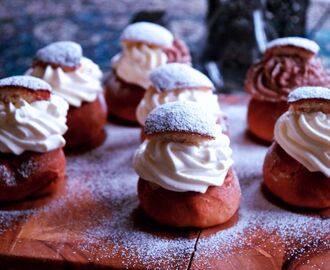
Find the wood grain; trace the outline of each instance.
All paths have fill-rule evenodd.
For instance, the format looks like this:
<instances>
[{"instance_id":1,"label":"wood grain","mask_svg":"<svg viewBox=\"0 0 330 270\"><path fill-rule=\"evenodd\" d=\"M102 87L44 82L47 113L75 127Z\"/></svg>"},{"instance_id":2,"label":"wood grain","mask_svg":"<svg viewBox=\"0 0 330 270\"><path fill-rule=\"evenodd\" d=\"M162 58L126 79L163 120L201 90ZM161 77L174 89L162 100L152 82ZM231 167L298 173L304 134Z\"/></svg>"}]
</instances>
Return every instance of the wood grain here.
<instances>
[{"instance_id":1,"label":"wood grain","mask_svg":"<svg viewBox=\"0 0 330 270\"><path fill-rule=\"evenodd\" d=\"M68 156L68 164L67 179L61 183L56 193L44 198L38 198L12 204L1 205L0 216L0 269L164 269L310 269L314 265L320 267L314 269L330 269L329 252L329 245L322 241L313 245L319 247L309 251L296 244L288 245L288 241L274 231L260 227L252 231L247 231L239 238L240 244L229 251L226 243L217 241L216 235L225 233L227 229L238 227L244 213L243 208L226 224L205 230L174 230L155 223L146 217L138 205L136 193L137 176L131 168L132 154L139 144L140 129L135 127L125 127L109 124L107 128L107 138L103 145L91 152L77 153ZM221 96L221 102L225 111L230 106L244 106L248 100L245 95ZM328 220L330 213L328 209L312 214L323 220ZM255 193L266 198L274 205L278 203L267 196L258 188ZM260 181L260 172L256 171L250 182ZM242 185L243 192L250 186L243 178ZM280 205L283 212L293 210ZM293 255L291 248L301 249ZM291 242L298 243L300 239L292 239ZM325 227L330 236L330 227ZM320 239L310 239L310 243ZM237 123L229 123L231 127ZM231 128L229 133L236 131Z\"/></svg>"}]
</instances>

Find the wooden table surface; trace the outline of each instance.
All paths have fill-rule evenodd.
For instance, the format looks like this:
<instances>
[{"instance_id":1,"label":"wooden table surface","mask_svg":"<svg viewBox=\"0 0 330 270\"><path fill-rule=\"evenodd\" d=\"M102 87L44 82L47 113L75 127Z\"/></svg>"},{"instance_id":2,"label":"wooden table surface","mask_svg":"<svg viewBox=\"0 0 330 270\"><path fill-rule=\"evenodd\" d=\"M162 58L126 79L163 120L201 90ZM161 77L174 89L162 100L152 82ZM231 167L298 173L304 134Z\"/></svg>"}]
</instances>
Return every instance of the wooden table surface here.
<instances>
[{"instance_id":1,"label":"wooden table surface","mask_svg":"<svg viewBox=\"0 0 330 270\"><path fill-rule=\"evenodd\" d=\"M204 230L185 229L175 230L158 225L147 218L138 206L136 191L137 176L131 167L132 156L139 143L139 127L126 127L110 124L106 128L107 138L101 146L90 152L71 154L67 156L67 178L59 187L56 193L47 197L13 204L1 205L0 216L0 269L189 269L330 269L330 211L305 212L283 205L271 196L261 185L261 166L267 147L252 140L245 132L245 120L247 96L222 96L221 101L223 109L228 114L235 167L240 180L243 196L240 210L227 224Z\"/></svg>"}]
</instances>

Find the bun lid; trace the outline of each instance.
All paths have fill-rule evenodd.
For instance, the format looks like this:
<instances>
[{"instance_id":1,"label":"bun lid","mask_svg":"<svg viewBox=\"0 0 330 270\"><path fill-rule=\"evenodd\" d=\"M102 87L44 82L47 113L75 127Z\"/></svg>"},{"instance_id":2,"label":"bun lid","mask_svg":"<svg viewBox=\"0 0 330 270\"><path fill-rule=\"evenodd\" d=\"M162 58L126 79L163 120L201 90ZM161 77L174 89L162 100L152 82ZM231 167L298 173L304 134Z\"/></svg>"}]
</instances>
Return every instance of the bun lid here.
<instances>
[{"instance_id":1,"label":"bun lid","mask_svg":"<svg viewBox=\"0 0 330 270\"><path fill-rule=\"evenodd\" d=\"M121 38L121 42L140 43L144 43L165 48L169 48L172 46L174 38L171 32L165 28L160 25L148 22L137 22L127 26L122 33Z\"/></svg>"},{"instance_id":2,"label":"bun lid","mask_svg":"<svg viewBox=\"0 0 330 270\"><path fill-rule=\"evenodd\" d=\"M330 113L330 89L325 87L313 86L306 86L297 88L289 94L288 98L288 102L295 111L313 112L320 111L326 113Z\"/></svg>"},{"instance_id":3,"label":"bun lid","mask_svg":"<svg viewBox=\"0 0 330 270\"><path fill-rule=\"evenodd\" d=\"M213 140L216 136L216 125L211 114L195 102L185 101L178 101L176 102L172 102L156 107L148 116L145 122L144 131L148 139L153 137L164 140L192 144L197 144L201 141L206 140Z\"/></svg>"},{"instance_id":4,"label":"bun lid","mask_svg":"<svg viewBox=\"0 0 330 270\"><path fill-rule=\"evenodd\" d=\"M82 47L78 43L71 41L59 41L50 44L38 50L34 58L34 65L50 65L54 67L61 67L64 69L74 70L80 66L82 57L83 57L82 51Z\"/></svg>"},{"instance_id":5,"label":"bun lid","mask_svg":"<svg viewBox=\"0 0 330 270\"><path fill-rule=\"evenodd\" d=\"M266 55L298 55L302 57L309 58L314 56L318 53L320 49L319 45L315 42L309 39L300 37L283 37L285 38L280 38L270 41L267 45Z\"/></svg>"},{"instance_id":6,"label":"bun lid","mask_svg":"<svg viewBox=\"0 0 330 270\"><path fill-rule=\"evenodd\" d=\"M208 77L199 71L191 67L190 65L181 63L170 63L161 66L151 71L149 77L155 89L160 92L187 89L192 89L211 90L215 88L213 84Z\"/></svg>"},{"instance_id":7,"label":"bun lid","mask_svg":"<svg viewBox=\"0 0 330 270\"><path fill-rule=\"evenodd\" d=\"M31 102L39 100L49 100L51 96L51 86L46 82L38 78L30 76L11 76L13 77L8 77L0 80L0 100L5 103L13 102L13 103L17 102L21 98L27 101L27 102Z\"/></svg>"}]
</instances>

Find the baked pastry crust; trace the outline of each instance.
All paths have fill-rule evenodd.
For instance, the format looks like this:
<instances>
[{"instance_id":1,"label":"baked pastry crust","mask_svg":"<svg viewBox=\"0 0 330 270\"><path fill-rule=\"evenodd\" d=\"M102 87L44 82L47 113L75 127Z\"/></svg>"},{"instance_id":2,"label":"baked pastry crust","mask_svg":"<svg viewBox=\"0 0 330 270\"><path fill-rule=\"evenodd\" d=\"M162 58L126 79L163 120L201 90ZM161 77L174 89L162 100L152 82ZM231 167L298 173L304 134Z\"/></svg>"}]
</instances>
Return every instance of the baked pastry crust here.
<instances>
[{"instance_id":1,"label":"baked pastry crust","mask_svg":"<svg viewBox=\"0 0 330 270\"><path fill-rule=\"evenodd\" d=\"M117 75L115 70L112 70L107 77L104 83L106 92L106 101L108 105L108 111L110 118L113 117L117 120L122 120L122 123L138 124L136 116L136 109L138 105L142 99L145 93L146 89L138 85L131 83L126 82L121 78ZM190 52L186 44L181 40L174 39L172 47L164 48L163 49L165 53L168 57L168 62L172 62L185 63L189 64L191 60Z\"/></svg>"},{"instance_id":2,"label":"baked pastry crust","mask_svg":"<svg viewBox=\"0 0 330 270\"><path fill-rule=\"evenodd\" d=\"M268 143L271 143L273 139L274 127L277 120L280 116L288 110L289 106L287 102L272 102L264 101L252 98L249 103L248 108L247 120L248 124L248 128L251 133L260 139Z\"/></svg>"},{"instance_id":3,"label":"baked pastry crust","mask_svg":"<svg viewBox=\"0 0 330 270\"><path fill-rule=\"evenodd\" d=\"M301 164L285 152L278 143L274 142L271 146L267 153L263 167L263 180L266 187L274 194L283 201L293 206L308 208L325 208L330 207L330 179L320 172L311 172L308 170Z\"/></svg>"},{"instance_id":4,"label":"baked pastry crust","mask_svg":"<svg viewBox=\"0 0 330 270\"><path fill-rule=\"evenodd\" d=\"M62 148L57 149L46 153L26 152L18 156L13 154L8 154L0 153L0 201L11 201L20 200L29 197L35 197L47 194L55 190L57 186L57 183L65 177L66 161Z\"/></svg>"},{"instance_id":5,"label":"baked pastry crust","mask_svg":"<svg viewBox=\"0 0 330 270\"><path fill-rule=\"evenodd\" d=\"M0 101L7 103L18 103L19 99L23 99L28 102L31 103L35 101L45 100L49 100L51 96L51 88L47 83L40 79L28 76L13 76L1 80L0 85Z\"/></svg>"},{"instance_id":6,"label":"baked pastry crust","mask_svg":"<svg viewBox=\"0 0 330 270\"><path fill-rule=\"evenodd\" d=\"M65 149L72 149L80 147L87 149L93 148L101 143L104 138L104 127L106 123L107 119L107 112L105 102L100 101L105 98L103 96L99 96L95 101L91 102L84 102L81 107L76 107L70 106L67 117L67 121L68 131L64 135L66 142Z\"/></svg>"},{"instance_id":7,"label":"baked pastry crust","mask_svg":"<svg viewBox=\"0 0 330 270\"><path fill-rule=\"evenodd\" d=\"M176 192L165 189L140 178L138 184L138 194L141 206L146 213L153 219L162 224L174 227L191 227L204 228L209 227L223 223L229 220L235 213L239 207L241 192L238 180L234 171L230 169L222 186L217 187L213 186L209 187L205 193L193 192Z\"/></svg>"},{"instance_id":8,"label":"baked pastry crust","mask_svg":"<svg viewBox=\"0 0 330 270\"><path fill-rule=\"evenodd\" d=\"M276 118L277 118L289 108L285 105L289 95L294 89L304 86L328 86L330 82L330 76L316 55L319 48L315 42L307 39L296 37L289 37L287 38L279 38L268 43L266 51L261 60L257 63L251 66L246 75L244 86L245 90L251 94L252 98L248 108L248 129L257 137L265 141L271 142L273 135L273 131Z\"/></svg>"},{"instance_id":9,"label":"baked pastry crust","mask_svg":"<svg viewBox=\"0 0 330 270\"><path fill-rule=\"evenodd\" d=\"M121 120L132 123L137 123L136 114L136 109L140 101L144 97L145 89L137 85L125 82L117 76L114 69L109 75L105 83L106 95L106 100L108 107L109 118L114 117Z\"/></svg>"}]
</instances>

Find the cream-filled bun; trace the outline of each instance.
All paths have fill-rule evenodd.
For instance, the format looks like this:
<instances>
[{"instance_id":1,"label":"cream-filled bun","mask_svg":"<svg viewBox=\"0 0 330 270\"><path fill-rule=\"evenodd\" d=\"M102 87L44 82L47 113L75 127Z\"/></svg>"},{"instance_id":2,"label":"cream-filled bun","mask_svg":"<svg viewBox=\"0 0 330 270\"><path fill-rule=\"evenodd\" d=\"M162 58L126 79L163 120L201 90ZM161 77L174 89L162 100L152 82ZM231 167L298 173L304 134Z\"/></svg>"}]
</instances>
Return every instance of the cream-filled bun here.
<instances>
[{"instance_id":1,"label":"cream-filled bun","mask_svg":"<svg viewBox=\"0 0 330 270\"><path fill-rule=\"evenodd\" d=\"M176 227L195 227L202 228L216 225L225 222L232 217L239 207L240 195L240 187L235 174L231 167L233 163L231 157L232 151L229 145L229 137L221 132L221 127L214 122L211 114L197 103L189 101L178 101L161 105L153 110L146 119L144 130L147 138L135 153L133 160L133 167L139 176L138 193L141 206L150 217L163 224Z\"/></svg>"},{"instance_id":2,"label":"cream-filled bun","mask_svg":"<svg viewBox=\"0 0 330 270\"><path fill-rule=\"evenodd\" d=\"M0 80L0 202L20 200L29 197L37 197L45 195L56 190L59 182L65 178L66 159L62 148L65 143L63 136L67 129L66 122L66 117L69 106L65 100L52 94L50 85L41 79L29 76L15 76L6 78Z\"/></svg>"},{"instance_id":3,"label":"cream-filled bun","mask_svg":"<svg viewBox=\"0 0 330 270\"><path fill-rule=\"evenodd\" d=\"M285 202L298 207L317 208L323 208L330 207L330 108L330 89L322 87L302 87L298 88L289 94L288 101L290 106L288 111L281 116L276 123L274 134L274 141L266 156L263 168L264 183L274 194Z\"/></svg>"},{"instance_id":4,"label":"cream-filled bun","mask_svg":"<svg viewBox=\"0 0 330 270\"><path fill-rule=\"evenodd\" d=\"M147 90L143 98L137 108L136 115L139 122L143 127L148 115L153 109L163 104L176 101L190 101L197 102L206 109L211 112L215 119L216 122L222 114L219 104L217 95L213 94L214 87L212 83L204 74L193 68L189 65L180 63L169 63L153 70L149 75L152 85Z\"/></svg>"},{"instance_id":5,"label":"cream-filled bun","mask_svg":"<svg viewBox=\"0 0 330 270\"><path fill-rule=\"evenodd\" d=\"M50 85L44 81L34 77L28 76L14 76L0 80L0 152L5 153L11 153L19 155L26 151L30 151L44 153L63 147L65 143L63 136L67 129L66 122L66 117L68 109L68 104L63 99L52 94Z\"/></svg>"},{"instance_id":6,"label":"cream-filled bun","mask_svg":"<svg viewBox=\"0 0 330 270\"><path fill-rule=\"evenodd\" d=\"M91 60L83 56L81 46L75 42L69 41L60 41L49 44L45 47L38 50L34 58L32 67L27 71L27 75L35 76L44 80L51 85L53 93L63 98L73 107L80 107L85 102L94 102L103 91L103 88L101 84L102 73L99 67Z\"/></svg>"},{"instance_id":7,"label":"cream-filled bun","mask_svg":"<svg viewBox=\"0 0 330 270\"><path fill-rule=\"evenodd\" d=\"M322 87L302 87L295 90L289 95L288 100L290 107L289 111L282 115L278 120L275 126L275 141L292 157L298 161L311 172L315 172L319 171L324 173L328 177L330 177L330 89Z\"/></svg>"}]
</instances>

